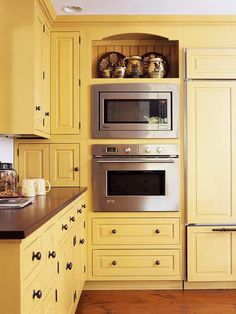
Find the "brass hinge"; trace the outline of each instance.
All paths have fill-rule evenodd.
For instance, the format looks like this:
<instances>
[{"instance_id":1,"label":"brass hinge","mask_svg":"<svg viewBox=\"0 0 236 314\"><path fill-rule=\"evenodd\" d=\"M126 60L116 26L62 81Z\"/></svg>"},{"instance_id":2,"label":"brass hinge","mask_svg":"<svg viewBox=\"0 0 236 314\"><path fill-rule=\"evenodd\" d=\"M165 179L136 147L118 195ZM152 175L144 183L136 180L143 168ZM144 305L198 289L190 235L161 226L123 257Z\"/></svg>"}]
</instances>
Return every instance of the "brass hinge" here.
<instances>
[{"instance_id":1,"label":"brass hinge","mask_svg":"<svg viewBox=\"0 0 236 314\"><path fill-rule=\"evenodd\" d=\"M17 175L17 181L19 184L19 175Z\"/></svg>"},{"instance_id":2,"label":"brass hinge","mask_svg":"<svg viewBox=\"0 0 236 314\"><path fill-rule=\"evenodd\" d=\"M79 122L78 125L79 125L79 129L81 129L81 122Z\"/></svg>"},{"instance_id":3,"label":"brass hinge","mask_svg":"<svg viewBox=\"0 0 236 314\"><path fill-rule=\"evenodd\" d=\"M84 273L86 273L86 266L84 264Z\"/></svg>"},{"instance_id":4,"label":"brass hinge","mask_svg":"<svg viewBox=\"0 0 236 314\"><path fill-rule=\"evenodd\" d=\"M79 79L78 82L79 82L79 86L81 86L81 79Z\"/></svg>"},{"instance_id":5,"label":"brass hinge","mask_svg":"<svg viewBox=\"0 0 236 314\"><path fill-rule=\"evenodd\" d=\"M81 37L79 35L79 44L81 44Z\"/></svg>"},{"instance_id":6,"label":"brass hinge","mask_svg":"<svg viewBox=\"0 0 236 314\"><path fill-rule=\"evenodd\" d=\"M84 230L86 225L85 221L84 220Z\"/></svg>"},{"instance_id":7,"label":"brass hinge","mask_svg":"<svg viewBox=\"0 0 236 314\"><path fill-rule=\"evenodd\" d=\"M43 32L47 31L46 30L45 24L43 24Z\"/></svg>"},{"instance_id":8,"label":"brass hinge","mask_svg":"<svg viewBox=\"0 0 236 314\"><path fill-rule=\"evenodd\" d=\"M46 75L45 76L45 71L43 71L42 74L43 79L45 79Z\"/></svg>"},{"instance_id":9,"label":"brass hinge","mask_svg":"<svg viewBox=\"0 0 236 314\"><path fill-rule=\"evenodd\" d=\"M19 156L19 148L17 148L17 156Z\"/></svg>"},{"instance_id":10,"label":"brass hinge","mask_svg":"<svg viewBox=\"0 0 236 314\"><path fill-rule=\"evenodd\" d=\"M60 273L59 266L59 260L57 263L57 273L59 274Z\"/></svg>"}]
</instances>

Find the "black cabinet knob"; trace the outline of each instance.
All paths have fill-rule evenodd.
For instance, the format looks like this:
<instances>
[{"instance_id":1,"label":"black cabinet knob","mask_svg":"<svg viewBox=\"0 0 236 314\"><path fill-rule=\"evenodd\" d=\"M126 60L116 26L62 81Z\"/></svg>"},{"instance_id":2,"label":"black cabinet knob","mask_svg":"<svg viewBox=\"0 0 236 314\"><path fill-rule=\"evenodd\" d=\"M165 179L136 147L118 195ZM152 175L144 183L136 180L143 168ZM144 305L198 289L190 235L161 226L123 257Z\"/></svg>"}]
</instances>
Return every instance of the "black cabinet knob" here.
<instances>
[{"instance_id":1,"label":"black cabinet knob","mask_svg":"<svg viewBox=\"0 0 236 314\"><path fill-rule=\"evenodd\" d=\"M48 256L48 258L56 258L56 252L54 251L50 252L52 251L49 251Z\"/></svg>"},{"instance_id":2,"label":"black cabinet knob","mask_svg":"<svg viewBox=\"0 0 236 314\"><path fill-rule=\"evenodd\" d=\"M80 239L79 243L82 244L84 244L85 240L84 239Z\"/></svg>"},{"instance_id":3,"label":"black cabinet knob","mask_svg":"<svg viewBox=\"0 0 236 314\"><path fill-rule=\"evenodd\" d=\"M41 109L41 107L40 106L36 106L36 111L40 111Z\"/></svg>"},{"instance_id":4,"label":"black cabinet knob","mask_svg":"<svg viewBox=\"0 0 236 314\"><path fill-rule=\"evenodd\" d=\"M39 261L40 259L41 261L41 254L38 250L38 252L35 253L34 251L32 254L32 259L34 262L35 259Z\"/></svg>"},{"instance_id":5,"label":"black cabinet knob","mask_svg":"<svg viewBox=\"0 0 236 314\"><path fill-rule=\"evenodd\" d=\"M117 265L117 262L116 261L112 261L112 265L115 266Z\"/></svg>"},{"instance_id":6,"label":"black cabinet knob","mask_svg":"<svg viewBox=\"0 0 236 314\"><path fill-rule=\"evenodd\" d=\"M115 230L114 228L112 231L113 234L116 234L117 232L116 228Z\"/></svg>"},{"instance_id":7,"label":"black cabinet knob","mask_svg":"<svg viewBox=\"0 0 236 314\"><path fill-rule=\"evenodd\" d=\"M156 228L155 233L159 234L161 232L159 231L161 230L157 229Z\"/></svg>"},{"instance_id":8,"label":"black cabinet knob","mask_svg":"<svg viewBox=\"0 0 236 314\"><path fill-rule=\"evenodd\" d=\"M68 225L66 224L62 224L62 230L68 230Z\"/></svg>"},{"instance_id":9,"label":"black cabinet knob","mask_svg":"<svg viewBox=\"0 0 236 314\"><path fill-rule=\"evenodd\" d=\"M50 116L50 113L49 112L45 112L45 116Z\"/></svg>"},{"instance_id":10,"label":"black cabinet knob","mask_svg":"<svg viewBox=\"0 0 236 314\"><path fill-rule=\"evenodd\" d=\"M78 172L79 171L79 167L75 167L74 170L74 171Z\"/></svg>"},{"instance_id":11,"label":"black cabinet knob","mask_svg":"<svg viewBox=\"0 0 236 314\"><path fill-rule=\"evenodd\" d=\"M82 208L86 209L84 208L86 208L86 204L82 204Z\"/></svg>"},{"instance_id":12,"label":"black cabinet knob","mask_svg":"<svg viewBox=\"0 0 236 314\"><path fill-rule=\"evenodd\" d=\"M158 259L156 262L156 265L160 265L160 261Z\"/></svg>"},{"instance_id":13,"label":"black cabinet knob","mask_svg":"<svg viewBox=\"0 0 236 314\"><path fill-rule=\"evenodd\" d=\"M81 209L77 209L77 213L81 213L80 214L82 213L82 209L80 208Z\"/></svg>"},{"instance_id":14,"label":"black cabinet knob","mask_svg":"<svg viewBox=\"0 0 236 314\"><path fill-rule=\"evenodd\" d=\"M34 300L36 297L39 299L42 297L42 291L40 290L35 291L37 290L33 290L33 295L32 296Z\"/></svg>"},{"instance_id":15,"label":"black cabinet knob","mask_svg":"<svg viewBox=\"0 0 236 314\"><path fill-rule=\"evenodd\" d=\"M70 222L75 222L75 217L73 216L70 217Z\"/></svg>"},{"instance_id":16,"label":"black cabinet knob","mask_svg":"<svg viewBox=\"0 0 236 314\"><path fill-rule=\"evenodd\" d=\"M66 270L72 270L73 264L72 262L67 262L66 266Z\"/></svg>"}]
</instances>

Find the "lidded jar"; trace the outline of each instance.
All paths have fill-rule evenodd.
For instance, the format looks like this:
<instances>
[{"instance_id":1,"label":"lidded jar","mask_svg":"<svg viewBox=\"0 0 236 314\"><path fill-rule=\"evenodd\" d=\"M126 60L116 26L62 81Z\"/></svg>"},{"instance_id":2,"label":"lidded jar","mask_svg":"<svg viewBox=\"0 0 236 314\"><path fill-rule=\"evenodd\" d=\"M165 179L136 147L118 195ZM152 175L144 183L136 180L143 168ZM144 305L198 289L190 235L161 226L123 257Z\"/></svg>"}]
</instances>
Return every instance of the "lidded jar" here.
<instances>
[{"instance_id":1,"label":"lidded jar","mask_svg":"<svg viewBox=\"0 0 236 314\"><path fill-rule=\"evenodd\" d=\"M7 191L16 192L17 184L17 172L12 167L12 163L1 163L0 161L0 191Z\"/></svg>"},{"instance_id":2,"label":"lidded jar","mask_svg":"<svg viewBox=\"0 0 236 314\"><path fill-rule=\"evenodd\" d=\"M163 78L165 74L165 70L163 60L161 57L151 57L148 69L149 76L152 78Z\"/></svg>"},{"instance_id":3,"label":"lidded jar","mask_svg":"<svg viewBox=\"0 0 236 314\"><path fill-rule=\"evenodd\" d=\"M128 60L128 63L126 67L126 75L131 78L137 78L143 75L143 69L141 61L141 57L139 56L130 56L132 57L128 57L124 58L123 62L125 66L125 60Z\"/></svg>"}]
</instances>

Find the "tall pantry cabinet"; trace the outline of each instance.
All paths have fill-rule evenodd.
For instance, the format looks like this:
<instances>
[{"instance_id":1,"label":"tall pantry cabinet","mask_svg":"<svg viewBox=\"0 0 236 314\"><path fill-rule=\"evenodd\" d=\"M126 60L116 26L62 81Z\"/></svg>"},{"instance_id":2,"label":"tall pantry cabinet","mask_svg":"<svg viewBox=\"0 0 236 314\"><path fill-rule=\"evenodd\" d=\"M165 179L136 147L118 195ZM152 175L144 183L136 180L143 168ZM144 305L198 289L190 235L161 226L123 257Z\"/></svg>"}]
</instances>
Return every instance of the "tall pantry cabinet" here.
<instances>
[{"instance_id":1,"label":"tall pantry cabinet","mask_svg":"<svg viewBox=\"0 0 236 314\"><path fill-rule=\"evenodd\" d=\"M187 114L186 132L187 136L187 195L188 225L187 229L188 245L188 271L187 275L188 281L236 281L236 247L236 196L235 192L236 188L236 79L236 53L236 49L186 49L187 73Z\"/></svg>"}]
</instances>

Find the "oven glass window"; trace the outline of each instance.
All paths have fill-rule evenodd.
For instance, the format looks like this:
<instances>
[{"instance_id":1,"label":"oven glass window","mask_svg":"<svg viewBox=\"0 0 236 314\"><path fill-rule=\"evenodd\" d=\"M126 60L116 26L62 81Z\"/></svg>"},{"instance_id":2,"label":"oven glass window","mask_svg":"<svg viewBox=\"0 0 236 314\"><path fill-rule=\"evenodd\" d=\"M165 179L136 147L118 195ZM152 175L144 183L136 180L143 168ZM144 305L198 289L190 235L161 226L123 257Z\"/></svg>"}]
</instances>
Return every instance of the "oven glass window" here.
<instances>
[{"instance_id":1,"label":"oven glass window","mask_svg":"<svg viewBox=\"0 0 236 314\"><path fill-rule=\"evenodd\" d=\"M148 124L168 124L167 107L168 99L153 99L141 100L137 99L133 100L129 99L118 99L113 100L105 99L104 102L104 123L109 123L135 124L139 123Z\"/></svg>"},{"instance_id":2,"label":"oven glass window","mask_svg":"<svg viewBox=\"0 0 236 314\"><path fill-rule=\"evenodd\" d=\"M144 195L165 195L165 170L158 170L148 171L107 171L107 196L131 195L141 196Z\"/></svg>"}]
</instances>

